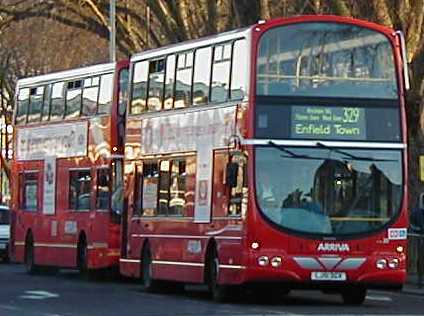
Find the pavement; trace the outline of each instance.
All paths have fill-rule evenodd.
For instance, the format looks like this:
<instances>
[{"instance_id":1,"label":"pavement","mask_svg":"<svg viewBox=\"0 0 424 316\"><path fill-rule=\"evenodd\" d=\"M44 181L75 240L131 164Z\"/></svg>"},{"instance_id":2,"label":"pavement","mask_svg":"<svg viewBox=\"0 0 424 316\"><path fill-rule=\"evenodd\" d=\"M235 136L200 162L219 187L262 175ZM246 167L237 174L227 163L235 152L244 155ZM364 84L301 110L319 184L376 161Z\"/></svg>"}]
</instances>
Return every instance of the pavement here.
<instances>
[{"instance_id":1,"label":"pavement","mask_svg":"<svg viewBox=\"0 0 424 316\"><path fill-rule=\"evenodd\" d=\"M423 295L424 297L424 285L423 281L420 287L418 281L418 276L415 274L412 275L408 275L408 277L407 281L404 285L402 291L403 293L417 295ZM424 276L423 279L424 281Z\"/></svg>"}]
</instances>

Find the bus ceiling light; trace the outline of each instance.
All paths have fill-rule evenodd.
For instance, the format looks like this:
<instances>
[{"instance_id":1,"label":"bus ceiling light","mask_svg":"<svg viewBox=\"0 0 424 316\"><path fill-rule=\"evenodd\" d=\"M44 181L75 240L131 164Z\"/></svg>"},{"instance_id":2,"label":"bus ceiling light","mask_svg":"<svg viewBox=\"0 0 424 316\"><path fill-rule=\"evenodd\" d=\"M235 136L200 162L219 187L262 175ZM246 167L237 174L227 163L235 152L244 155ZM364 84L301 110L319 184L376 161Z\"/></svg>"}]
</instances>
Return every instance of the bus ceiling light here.
<instances>
[{"instance_id":1,"label":"bus ceiling light","mask_svg":"<svg viewBox=\"0 0 424 316\"><path fill-rule=\"evenodd\" d=\"M259 249L260 246L259 242L255 242L257 241L253 242L252 241L251 248L255 250L258 249Z\"/></svg>"},{"instance_id":2,"label":"bus ceiling light","mask_svg":"<svg viewBox=\"0 0 424 316\"><path fill-rule=\"evenodd\" d=\"M277 268L281 266L282 264L282 258L278 256L271 258L271 266L275 268Z\"/></svg>"},{"instance_id":3,"label":"bus ceiling light","mask_svg":"<svg viewBox=\"0 0 424 316\"><path fill-rule=\"evenodd\" d=\"M258 265L263 267L268 265L269 264L269 260L268 256L262 256L258 258Z\"/></svg>"},{"instance_id":4,"label":"bus ceiling light","mask_svg":"<svg viewBox=\"0 0 424 316\"><path fill-rule=\"evenodd\" d=\"M403 253L404 249L404 247L402 246L397 246L396 251L399 253Z\"/></svg>"},{"instance_id":5,"label":"bus ceiling light","mask_svg":"<svg viewBox=\"0 0 424 316\"><path fill-rule=\"evenodd\" d=\"M394 258L390 260L389 259L388 266L389 268L394 269L398 268L399 266L399 260L398 258Z\"/></svg>"},{"instance_id":6,"label":"bus ceiling light","mask_svg":"<svg viewBox=\"0 0 424 316\"><path fill-rule=\"evenodd\" d=\"M385 269L387 266L387 260L385 259L380 259L376 261L376 265L377 269Z\"/></svg>"}]
</instances>

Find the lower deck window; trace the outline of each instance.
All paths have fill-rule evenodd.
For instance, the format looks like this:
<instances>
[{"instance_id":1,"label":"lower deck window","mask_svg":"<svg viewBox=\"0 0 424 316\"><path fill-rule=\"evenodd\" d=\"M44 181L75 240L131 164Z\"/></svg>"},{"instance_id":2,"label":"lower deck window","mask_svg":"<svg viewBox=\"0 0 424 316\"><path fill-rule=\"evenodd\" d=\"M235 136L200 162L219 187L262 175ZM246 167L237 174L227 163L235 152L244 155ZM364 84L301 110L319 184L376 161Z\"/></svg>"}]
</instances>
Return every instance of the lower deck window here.
<instances>
[{"instance_id":1,"label":"lower deck window","mask_svg":"<svg viewBox=\"0 0 424 316\"><path fill-rule=\"evenodd\" d=\"M110 193L109 184L111 180L110 175L110 170L106 168L102 169L97 170L97 192L96 205L96 209L100 209L104 210L109 209L110 201Z\"/></svg>"},{"instance_id":2,"label":"lower deck window","mask_svg":"<svg viewBox=\"0 0 424 316\"><path fill-rule=\"evenodd\" d=\"M22 193L21 206L22 210L32 211L36 211L38 208L38 201L37 197L38 193L38 174L36 171L31 173L24 173L22 176L22 181L23 185L21 187L23 191Z\"/></svg>"},{"instance_id":3,"label":"lower deck window","mask_svg":"<svg viewBox=\"0 0 424 316\"><path fill-rule=\"evenodd\" d=\"M86 210L90 209L91 185L91 177L90 170L74 170L69 172L69 209L74 210Z\"/></svg>"}]
</instances>

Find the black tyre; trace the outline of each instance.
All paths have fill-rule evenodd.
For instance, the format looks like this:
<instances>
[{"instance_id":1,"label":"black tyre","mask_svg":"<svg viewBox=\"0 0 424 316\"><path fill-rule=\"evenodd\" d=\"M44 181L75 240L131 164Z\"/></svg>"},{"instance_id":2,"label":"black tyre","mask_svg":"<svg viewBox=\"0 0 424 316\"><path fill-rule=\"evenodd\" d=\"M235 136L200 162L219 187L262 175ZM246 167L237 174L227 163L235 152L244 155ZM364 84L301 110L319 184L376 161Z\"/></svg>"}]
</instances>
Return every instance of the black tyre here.
<instances>
[{"instance_id":1,"label":"black tyre","mask_svg":"<svg viewBox=\"0 0 424 316\"><path fill-rule=\"evenodd\" d=\"M24 263L25 269L28 274L34 274L39 272L39 268L35 263L34 251L33 240L31 236L29 236L25 245Z\"/></svg>"},{"instance_id":2,"label":"black tyre","mask_svg":"<svg viewBox=\"0 0 424 316\"><path fill-rule=\"evenodd\" d=\"M342 294L343 302L348 305L359 305L363 304L366 298L367 290L366 288L355 287L353 288L349 288L343 291Z\"/></svg>"},{"instance_id":3,"label":"black tyre","mask_svg":"<svg viewBox=\"0 0 424 316\"><path fill-rule=\"evenodd\" d=\"M217 252L213 250L213 253L209 256L208 265L208 287L214 301L219 302L225 302L230 299L229 288L230 287L218 284L219 268L219 261Z\"/></svg>"},{"instance_id":4,"label":"black tyre","mask_svg":"<svg viewBox=\"0 0 424 316\"><path fill-rule=\"evenodd\" d=\"M141 267L142 280L144 287L145 291L150 292L156 292L160 290L161 289L161 285L160 281L153 279L152 274L152 256L149 245L146 245L143 250L142 259L142 269Z\"/></svg>"}]
</instances>

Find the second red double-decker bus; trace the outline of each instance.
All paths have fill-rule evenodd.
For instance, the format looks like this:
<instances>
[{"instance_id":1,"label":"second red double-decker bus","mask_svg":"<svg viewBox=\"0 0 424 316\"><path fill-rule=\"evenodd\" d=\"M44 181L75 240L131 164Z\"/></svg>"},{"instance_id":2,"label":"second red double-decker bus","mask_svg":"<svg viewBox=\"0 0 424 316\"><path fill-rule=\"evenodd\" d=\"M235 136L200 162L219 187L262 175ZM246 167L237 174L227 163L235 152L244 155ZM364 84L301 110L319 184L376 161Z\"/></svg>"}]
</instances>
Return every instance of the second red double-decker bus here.
<instances>
[{"instance_id":1,"label":"second red double-decker bus","mask_svg":"<svg viewBox=\"0 0 424 316\"><path fill-rule=\"evenodd\" d=\"M117 63L103 64L18 80L17 88L17 106L15 118L15 155L12 162L11 174L12 186L12 220L11 253L13 260L25 263L28 272L35 272L40 266L78 268L82 271L117 266L120 253L120 223L122 211L122 160L128 78L128 60Z\"/></svg>"},{"instance_id":2,"label":"second red double-decker bus","mask_svg":"<svg viewBox=\"0 0 424 316\"><path fill-rule=\"evenodd\" d=\"M128 212L124 221L121 270L124 275L141 276L147 289L153 289L165 280L208 284L215 298L223 299L232 285L266 285L262 291L268 295L298 287L318 288L341 293L346 303L360 304L365 300L367 288L400 288L406 279L407 175L405 104L404 96L407 85L404 45L402 33L368 22L336 16L305 16L259 23L249 28L142 53L131 58L131 99L126 130L125 159L126 198L128 202Z\"/></svg>"}]
</instances>

